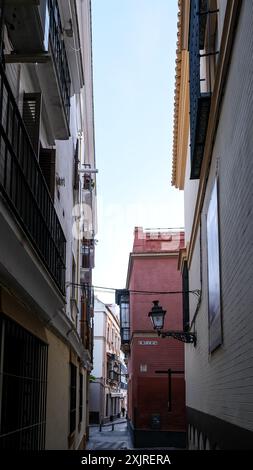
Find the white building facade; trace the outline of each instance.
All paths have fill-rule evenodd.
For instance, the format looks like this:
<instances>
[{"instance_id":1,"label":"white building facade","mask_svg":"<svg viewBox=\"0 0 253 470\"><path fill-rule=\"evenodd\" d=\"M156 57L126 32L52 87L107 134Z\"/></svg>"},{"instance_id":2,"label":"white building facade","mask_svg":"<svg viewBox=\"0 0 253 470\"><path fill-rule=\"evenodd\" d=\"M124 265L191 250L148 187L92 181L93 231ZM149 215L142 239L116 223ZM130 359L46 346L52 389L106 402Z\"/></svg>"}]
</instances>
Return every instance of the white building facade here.
<instances>
[{"instance_id":1,"label":"white building facade","mask_svg":"<svg viewBox=\"0 0 253 470\"><path fill-rule=\"evenodd\" d=\"M94 356L93 365L94 367L92 372L93 380L90 387L90 421L94 423L105 423L120 417L122 408L126 400L126 387L122 385L126 380L126 374L123 378L122 365L124 362L120 348L121 348L119 317L117 310L117 306L113 304L108 305L95 298L94 321Z\"/></svg>"},{"instance_id":2,"label":"white building facade","mask_svg":"<svg viewBox=\"0 0 253 470\"><path fill-rule=\"evenodd\" d=\"M1 328L0 401L0 448L9 450L72 449L85 448L88 430L88 378L92 365L92 299L91 276L84 285L81 278L81 246L87 239L93 244L95 226L89 226L89 234L74 229L83 227L83 218L78 216L83 190L83 174L79 170L95 166L91 31L91 6L89 0L59 1L53 0L1 2L1 78L0 107L1 118L0 187L0 317ZM91 211L95 212L95 189Z\"/></svg>"},{"instance_id":3,"label":"white building facade","mask_svg":"<svg viewBox=\"0 0 253 470\"><path fill-rule=\"evenodd\" d=\"M251 212L253 205L251 176L253 171L252 146L252 112L253 98L252 59L252 35L253 7L252 2L185 0L179 0L178 42L176 71L174 141L172 185L184 190L185 198L185 229L186 245L181 254L180 262L185 290L190 293L185 301L185 329L195 332L197 339L196 347L187 344L185 351L186 373L186 398L188 421L188 443L190 449L252 449L253 435L253 394L252 279L253 275L251 234L253 229Z\"/></svg>"}]
</instances>

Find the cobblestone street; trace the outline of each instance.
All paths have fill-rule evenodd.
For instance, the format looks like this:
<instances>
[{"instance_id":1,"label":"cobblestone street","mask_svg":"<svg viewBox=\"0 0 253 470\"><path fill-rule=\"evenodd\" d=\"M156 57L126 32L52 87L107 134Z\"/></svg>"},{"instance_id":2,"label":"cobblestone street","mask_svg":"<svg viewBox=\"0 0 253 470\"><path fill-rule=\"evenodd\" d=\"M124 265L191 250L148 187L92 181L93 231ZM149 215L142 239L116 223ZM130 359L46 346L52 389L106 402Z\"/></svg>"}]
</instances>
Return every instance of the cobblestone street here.
<instances>
[{"instance_id":1,"label":"cobblestone street","mask_svg":"<svg viewBox=\"0 0 253 470\"><path fill-rule=\"evenodd\" d=\"M101 432L99 431L99 427L98 425L90 427L90 438L87 446L87 450L97 450L112 449L116 450L125 449L131 449L132 447L130 436L129 432L127 428L127 421L118 420L112 423L103 426ZM114 430L111 429L114 427Z\"/></svg>"}]
</instances>

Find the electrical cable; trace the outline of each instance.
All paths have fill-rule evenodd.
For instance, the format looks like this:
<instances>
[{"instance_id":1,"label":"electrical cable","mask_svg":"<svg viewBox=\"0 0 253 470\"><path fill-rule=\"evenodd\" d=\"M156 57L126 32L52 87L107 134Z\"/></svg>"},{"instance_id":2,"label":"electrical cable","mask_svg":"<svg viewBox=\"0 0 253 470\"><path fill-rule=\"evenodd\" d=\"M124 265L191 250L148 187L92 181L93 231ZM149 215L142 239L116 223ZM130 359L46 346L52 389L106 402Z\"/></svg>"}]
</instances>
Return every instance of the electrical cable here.
<instances>
[{"instance_id":1,"label":"electrical cable","mask_svg":"<svg viewBox=\"0 0 253 470\"><path fill-rule=\"evenodd\" d=\"M201 295L199 289L195 289L186 291L147 291L143 290L125 289L119 289L111 287L99 286L95 286L93 285L88 287L93 287L95 290L108 291L114 292L118 290L125 290L132 294L154 295L158 294L159 295L171 295L176 294L191 293L197 296ZM71 285L85 289L84 288L88 285L75 283L67 282L65 287L69 287Z\"/></svg>"}]
</instances>

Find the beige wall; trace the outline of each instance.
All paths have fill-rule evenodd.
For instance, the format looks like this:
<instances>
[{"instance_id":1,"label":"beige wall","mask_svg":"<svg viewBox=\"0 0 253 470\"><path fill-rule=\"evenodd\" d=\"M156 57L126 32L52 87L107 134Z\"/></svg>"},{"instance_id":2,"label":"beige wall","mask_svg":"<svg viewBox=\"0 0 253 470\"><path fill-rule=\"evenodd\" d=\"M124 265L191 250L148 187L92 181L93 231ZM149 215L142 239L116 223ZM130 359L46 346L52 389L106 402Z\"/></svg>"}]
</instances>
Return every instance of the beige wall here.
<instances>
[{"instance_id":1,"label":"beige wall","mask_svg":"<svg viewBox=\"0 0 253 470\"><path fill-rule=\"evenodd\" d=\"M78 448L86 431L86 397L87 371L80 367L80 363L77 356L70 349L69 345L42 324L37 315L17 298L6 290L0 288L0 311L8 316L43 341L48 344L48 369L47 404L46 427L46 439L45 448L51 450L65 450L69 448L69 443L68 439L69 431L69 385L70 381L69 368L70 359L77 367L77 420L77 427L71 443L71 448ZM83 381L83 387L84 391L83 400L83 419L80 427L78 429L79 409L79 370L81 370L84 376Z\"/></svg>"},{"instance_id":2,"label":"beige wall","mask_svg":"<svg viewBox=\"0 0 253 470\"><path fill-rule=\"evenodd\" d=\"M48 352L48 377L47 400L47 413L46 436L46 449L58 449L63 450L68 448L69 410L69 383L70 379L69 374L69 348L59 339L48 330L48 341L49 345Z\"/></svg>"}]
</instances>

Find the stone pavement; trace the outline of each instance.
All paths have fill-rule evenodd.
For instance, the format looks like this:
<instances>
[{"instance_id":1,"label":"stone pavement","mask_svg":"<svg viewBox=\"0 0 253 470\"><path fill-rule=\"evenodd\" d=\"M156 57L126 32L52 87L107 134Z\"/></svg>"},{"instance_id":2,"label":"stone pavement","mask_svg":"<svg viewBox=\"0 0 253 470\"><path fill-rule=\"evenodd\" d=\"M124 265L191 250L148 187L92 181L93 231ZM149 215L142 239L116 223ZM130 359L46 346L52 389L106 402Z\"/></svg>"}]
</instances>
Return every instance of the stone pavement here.
<instances>
[{"instance_id":1,"label":"stone pavement","mask_svg":"<svg viewBox=\"0 0 253 470\"><path fill-rule=\"evenodd\" d=\"M127 428L127 421L123 419L119 419L107 424L102 426L102 432L99 431L99 425L94 426L90 426L90 437L86 447L87 450L102 450L111 449L115 450L126 449L132 449L132 446L129 432ZM114 425L114 430L112 430L112 425Z\"/></svg>"}]
</instances>

